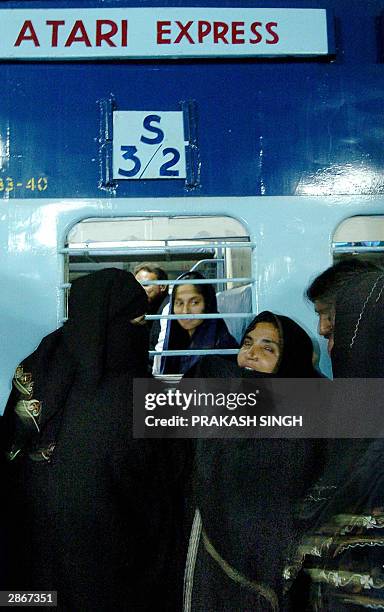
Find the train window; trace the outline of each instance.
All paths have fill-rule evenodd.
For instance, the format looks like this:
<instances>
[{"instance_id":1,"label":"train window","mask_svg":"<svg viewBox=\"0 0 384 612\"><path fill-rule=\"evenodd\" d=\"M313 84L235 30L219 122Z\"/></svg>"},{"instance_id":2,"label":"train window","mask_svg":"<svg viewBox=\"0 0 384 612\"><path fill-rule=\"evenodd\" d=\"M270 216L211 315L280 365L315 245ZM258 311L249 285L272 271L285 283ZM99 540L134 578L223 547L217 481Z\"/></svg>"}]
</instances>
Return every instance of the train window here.
<instances>
[{"instance_id":1,"label":"train window","mask_svg":"<svg viewBox=\"0 0 384 612\"><path fill-rule=\"evenodd\" d=\"M376 215L370 216L357 216L347 219L340 224L336 230L332 241L333 257L335 262L351 256L368 261L384 269L384 216Z\"/></svg>"},{"instance_id":2,"label":"train window","mask_svg":"<svg viewBox=\"0 0 384 612\"><path fill-rule=\"evenodd\" d=\"M160 283L169 285L169 292L180 273L196 269L216 287L219 315L225 321L230 332L238 341L256 309L256 302L252 251L254 246L242 224L233 218L213 216L173 216L153 217L140 217L104 219L97 218L87 219L74 226L70 231L63 249L65 277L64 287L67 295L72 281L80 276L108 267L115 267L133 272L138 264L146 261L167 271L169 281ZM235 349L221 350L198 350L197 354L236 353ZM157 314L147 316L147 319L166 320L177 315ZM152 359L168 352L159 349L150 351ZM67 316L67 299L63 299L65 320ZM214 318L213 314L203 314L198 318ZM150 281L146 284L159 284L159 281ZM192 282L200 284L198 280Z\"/></svg>"}]
</instances>

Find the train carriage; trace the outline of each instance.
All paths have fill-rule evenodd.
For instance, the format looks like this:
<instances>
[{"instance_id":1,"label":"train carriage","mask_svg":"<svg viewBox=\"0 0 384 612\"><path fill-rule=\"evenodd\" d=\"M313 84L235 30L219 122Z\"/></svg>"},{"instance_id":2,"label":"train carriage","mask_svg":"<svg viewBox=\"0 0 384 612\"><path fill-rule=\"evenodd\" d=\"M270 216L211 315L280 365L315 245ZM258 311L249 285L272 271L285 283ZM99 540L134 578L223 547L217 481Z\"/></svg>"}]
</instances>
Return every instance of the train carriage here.
<instances>
[{"instance_id":1,"label":"train carriage","mask_svg":"<svg viewBox=\"0 0 384 612\"><path fill-rule=\"evenodd\" d=\"M3 88L0 98L0 173L1 325L0 403L4 406L14 368L37 344L41 337L62 324L66 316L66 296L72 277L110 265L131 270L137 262L149 259L167 267L171 279L196 264L214 281L223 297L222 317L242 323L254 312L267 309L293 316L315 335L316 317L302 295L310 279L337 258L351 253L381 261L384 239L383 71L384 3L379 0L307 0L297 3L279 0L247 1L120 2L116 0L38 1L4 1L0 8L0 54ZM322 345L322 371L331 371ZM248 300L234 299L248 286Z\"/></svg>"}]
</instances>

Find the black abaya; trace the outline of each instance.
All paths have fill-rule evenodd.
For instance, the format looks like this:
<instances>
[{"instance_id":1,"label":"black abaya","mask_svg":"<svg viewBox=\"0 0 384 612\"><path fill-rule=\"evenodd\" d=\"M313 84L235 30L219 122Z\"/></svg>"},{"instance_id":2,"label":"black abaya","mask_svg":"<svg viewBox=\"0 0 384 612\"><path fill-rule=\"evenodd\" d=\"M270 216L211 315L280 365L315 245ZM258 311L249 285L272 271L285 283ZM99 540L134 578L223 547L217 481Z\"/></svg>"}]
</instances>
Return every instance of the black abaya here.
<instances>
[{"instance_id":1,"label":"black abaya","mask_svg":"<svg viewBox=\"0 0 384 612\"><path fill-rule=\"evenodd\" d=\"M184 610L194 612L246 612L297 611L299 607L296 590L285 593L284 566L290 551L299 537L300 525L296 521L295 508L316 476L321 464L318 443L310 440L262 439L224 440L197 440L195 468L196 500L198 511L191 537L186 577ZM246 330L245 335L260 322L271 321L278 327L281 343L281 353L275 377L318 377L312 365L312 342L304 330L289 318L261 312ZM198 378L245 378L248 384L254 380L270 376L244 370L227 360L204 358L193 373Z\"/></svg>"},{"instance_id":2,"label":"black abaya","mask_svg":"<svg viewBox=\"0 0 384 612\"><path fill-rule=\"evenodd\" d=\"M297 559L305 568L312 581L311 597L308 603L309 609L337 612L353 612L366 609L384 610L384 445L382 437L375 440L351 439L329 441L330 449L326 470L318 486L319 496L311 502L313 526L298 552ZM384 374L384 353L382 340L384 329L384 273L371 272L351 280L344 286L336 304L335 341L332 356L333 371L336 378L382 378ZM378 432L382 431L381 423L377 423ZM358 386L358 381L350 382Z\"/></svg>"},{"instance_id":3,"label":"black abaya","mask_svg":"<svg viewBox=\"0 0 384 612\"><path fill-rule=\"evenodd\" d=\"M23 362L5 412L4 444L8 458L8 528L11 543L6 588L31 591L54 590L58 591L58 609L69 612L86 612L178 610L175 568L171 559L178 542L177 526L180 520L177 496L177 480L184 467L182 455L173 461L177 448L170 442L132 439L132 379L136 376L146 377L148 344L145 329L129 322L146 311L147 300L145 292L130 273L109 269L76 280L71 287L68 323L42 341L37 350ZM20 410L33 400L39 401L40 414L19 418ZM28 380L22 380L24 372L34 385L20 394L20 385L29 386Z\"/></svg>"}]
</instances>

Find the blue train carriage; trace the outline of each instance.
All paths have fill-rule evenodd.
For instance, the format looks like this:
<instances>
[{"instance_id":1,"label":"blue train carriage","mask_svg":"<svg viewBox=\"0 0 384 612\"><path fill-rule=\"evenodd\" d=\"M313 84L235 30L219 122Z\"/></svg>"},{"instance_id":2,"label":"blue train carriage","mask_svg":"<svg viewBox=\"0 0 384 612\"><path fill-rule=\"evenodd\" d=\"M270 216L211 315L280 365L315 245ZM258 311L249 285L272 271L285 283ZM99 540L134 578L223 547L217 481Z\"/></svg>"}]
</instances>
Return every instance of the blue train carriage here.
<instances>
[{"instance_id":1,"label":"blue train carriage","mask_svg":"<svg viewBox=\"0 0 384 612\"><path fill-rule=\"evenodd\" d=\"M0 405L4 406L14 368L37 344L41 337L61 325L66 315L66 293L73 277L111 264L128 270L143 259L160 263L173 277L195 265L214 281L222 297L220 306L238 334L252 312L267 308L295 317L315 335L316 317L302 295L308 280L338 257L351 253L380 260L384 242L383 213L383 2L378 0L304 0L300 2L239 0L166 2L32 0L3 2L0 8L0 55L3 90L0 98L1 304ZM322 368L329 371L326 355L322 356Z\"/></svg>"}]
</instances>

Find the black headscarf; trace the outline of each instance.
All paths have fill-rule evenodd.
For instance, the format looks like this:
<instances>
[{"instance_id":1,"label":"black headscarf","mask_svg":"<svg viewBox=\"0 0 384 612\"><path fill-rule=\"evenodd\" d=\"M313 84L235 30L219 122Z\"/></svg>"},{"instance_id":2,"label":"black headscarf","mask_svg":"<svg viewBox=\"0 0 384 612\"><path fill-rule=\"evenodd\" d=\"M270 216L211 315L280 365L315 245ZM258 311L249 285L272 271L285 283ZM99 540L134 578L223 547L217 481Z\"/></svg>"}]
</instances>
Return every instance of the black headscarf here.
<instances>
[{"instance_id":1,"label":"black headscarf","mask_svg":"<svg viewBox=\"0 0 384 612\"><path fill-rule=\"evenodd\" d=\"M72 282L68 322L60 329L44 338L37 350L21 363L26 379L20 378L6 407L4 440L9 460L6 467L6 523L9 536L8 571L7 584L30 590L58 588L60 610L127 610L180 609L170 603L179 589L168 582L177 553L179 523L179 492L174 482L183 468L183 453L161 441L135 439L132 434L133 406L132 377L147 375L147 331L145 326L134 325L129 322L146 311L147 303L146 293L130 273L110 268ZM41 413L35 417L41 432L32 427L25 437L25 423L19 417L18 406L29 401L20 398L21 382L27 388L32 380L33 386L30 396L40 403Z\"/></svg>"},{"instance_id":2,"label":"black headscarf","mask_svg":"<svg viewBox=\"0 0 384 612\"><path fill-rule=\"evenodd\" d=\"M195 468L196 495L204 529L219 555L242 576L257 583L280 603L281 611L303 609L296 602L296 593L283 594L283 567L290 550L299 539L301 526L296 520L296 506L316 477L320 467L317 441L302 439L249 439L197 440ZM319 377L312 364L313 345L309 335L290 318L265 311L256 316L245 332L244 336L253 330L258 323L269 322L278 327L281 344L280 359L273 375L249 370L230 364L225 367L221 357L203 359L196 373L198 377L240 378L254 388L255 379ZM200 584L195 580L197 596L203 598L205 609L220 610L221 600L231 601L232 609L272 610L272 605L255 594L251 595L231 580L212 561L201 571L198 563L196 576L203 576Z\"/></svg>"},{"instance_id":3,"label":"black headscarf","mask_svg":"<svg viewBox=\"0 0 384 612\"><path fill-rule=\"evenodd\" d=\"M36 351L24 360L21 365L22 372L33 381L32 397L39 401L41 412L39 416L40 435L32 425L29 431L25 431L13 414L15 389L9 400L9 405L4 414L6 446L10 446L10 438L14 445L26 444L30 449L53 444L56 439L60 424L60 414L64 409L65 403L75 381L77 390L97 389L105 377L127 373L132 377L146 377L148 354L148 333L144 326L134 325L129 321L147 312L147 298L144 290L131 273L116 269L105 269L75 280L72 284L69 301L69 317L64 326L43 339Z\"/></svg>"},{"instance_id":4,"label":"black headscarf","mask_svg":"<svg viewBox=\"0 0 384 612\"><path fill-rule=\"evenodd\" d=\"M206 319L195 330L192 337L181 326L177 320L172 320L168 321L164 346L164 350L208 349L217 348L235 348L238 346L236 340L231 336L225 323L222 319ZM162 357L161 373L167 373L185 372L199 360L199 356L188 356L184 357ZM204 298L204 314L211 313L218 313L216 295L214 287L211 283L198 285L198 290ZM177 280L185 280L187 285L189 280L202 279L206 278L198 272L193 271L182 274ZM181 285L175 285L171 294L170 307L170 314L174 314L174 305L177 289Z\"/></svg>"},{"instance_id":5,"label":"black headscarf","mask_svg":"<svg viewBox=\"0 0 384 612\"><path fill-rule=\"evenodd\" d=\"M314 584L311 608L332 610L357 609L372 607L383 608L382 580L384 508L384 446L382 438L375 439L346 438L328 440L327 459L322 477L304 503L305 519L312 525L298 556L300 563L304 560L313 575L325 577L324 584L318 582ZM384 345L382 340L384 335L384 272L371 271L348 280L337 296L334 341L334 346L331 355L334 378L381 378L384 374ZM353 391L358 390L358 381L350 381ZM335 582L342 575L349 577L346 581ZM378 421L378 432L382 429ZM316 551L312 546L316 541Z\"/></svg>"},{"instance_id":6,"label":"black headscarf","mask_svg":"<svg viewBox=\"0 0 384 612\"><path fill-rule=\"evenodd\" d=\"M246 335L250 333L258 324L263 322L272 324L278 329L280 340L280 357L274 374L279 377L284 378L296 378L317 377L318 373L313 366L312 362L313 356L313 347L312 340L300 325L288 317L281 315L277 315L269 311L263 311L256 316L245 331L241 343L241 347Z\"/></svg>"},{"instance_id":7,"label":"black headscarf","mask_svg":"<svg viewBox=\"0 0 384 612\"><path fill-rule=\"evenodd\" d=\"M342 293L338 295L336 303L335 335L334 346L331 354L334 378L375 378L384 376L384 344L382 340L384 336L384 272L376 271L361 275L361 274L344 285Z\"/></svg>"},{"instance_id":8,"label":"black headscarf","mask_svg":"<svg viewBox=\"0 0 384 612\"><path fill-rule=\"evenodd\" d=\"M73 282L69 299L69 319L63 330L63 341L75 360L78 368L97 381L107 372L132 371L132 376L144 373L147 360L148 342L146 329L142 326L133 324L130 321L146 313L148 306L147 294L131 273L117 269L109 268L83 277Z\"/></svg>"}]
</instances>

